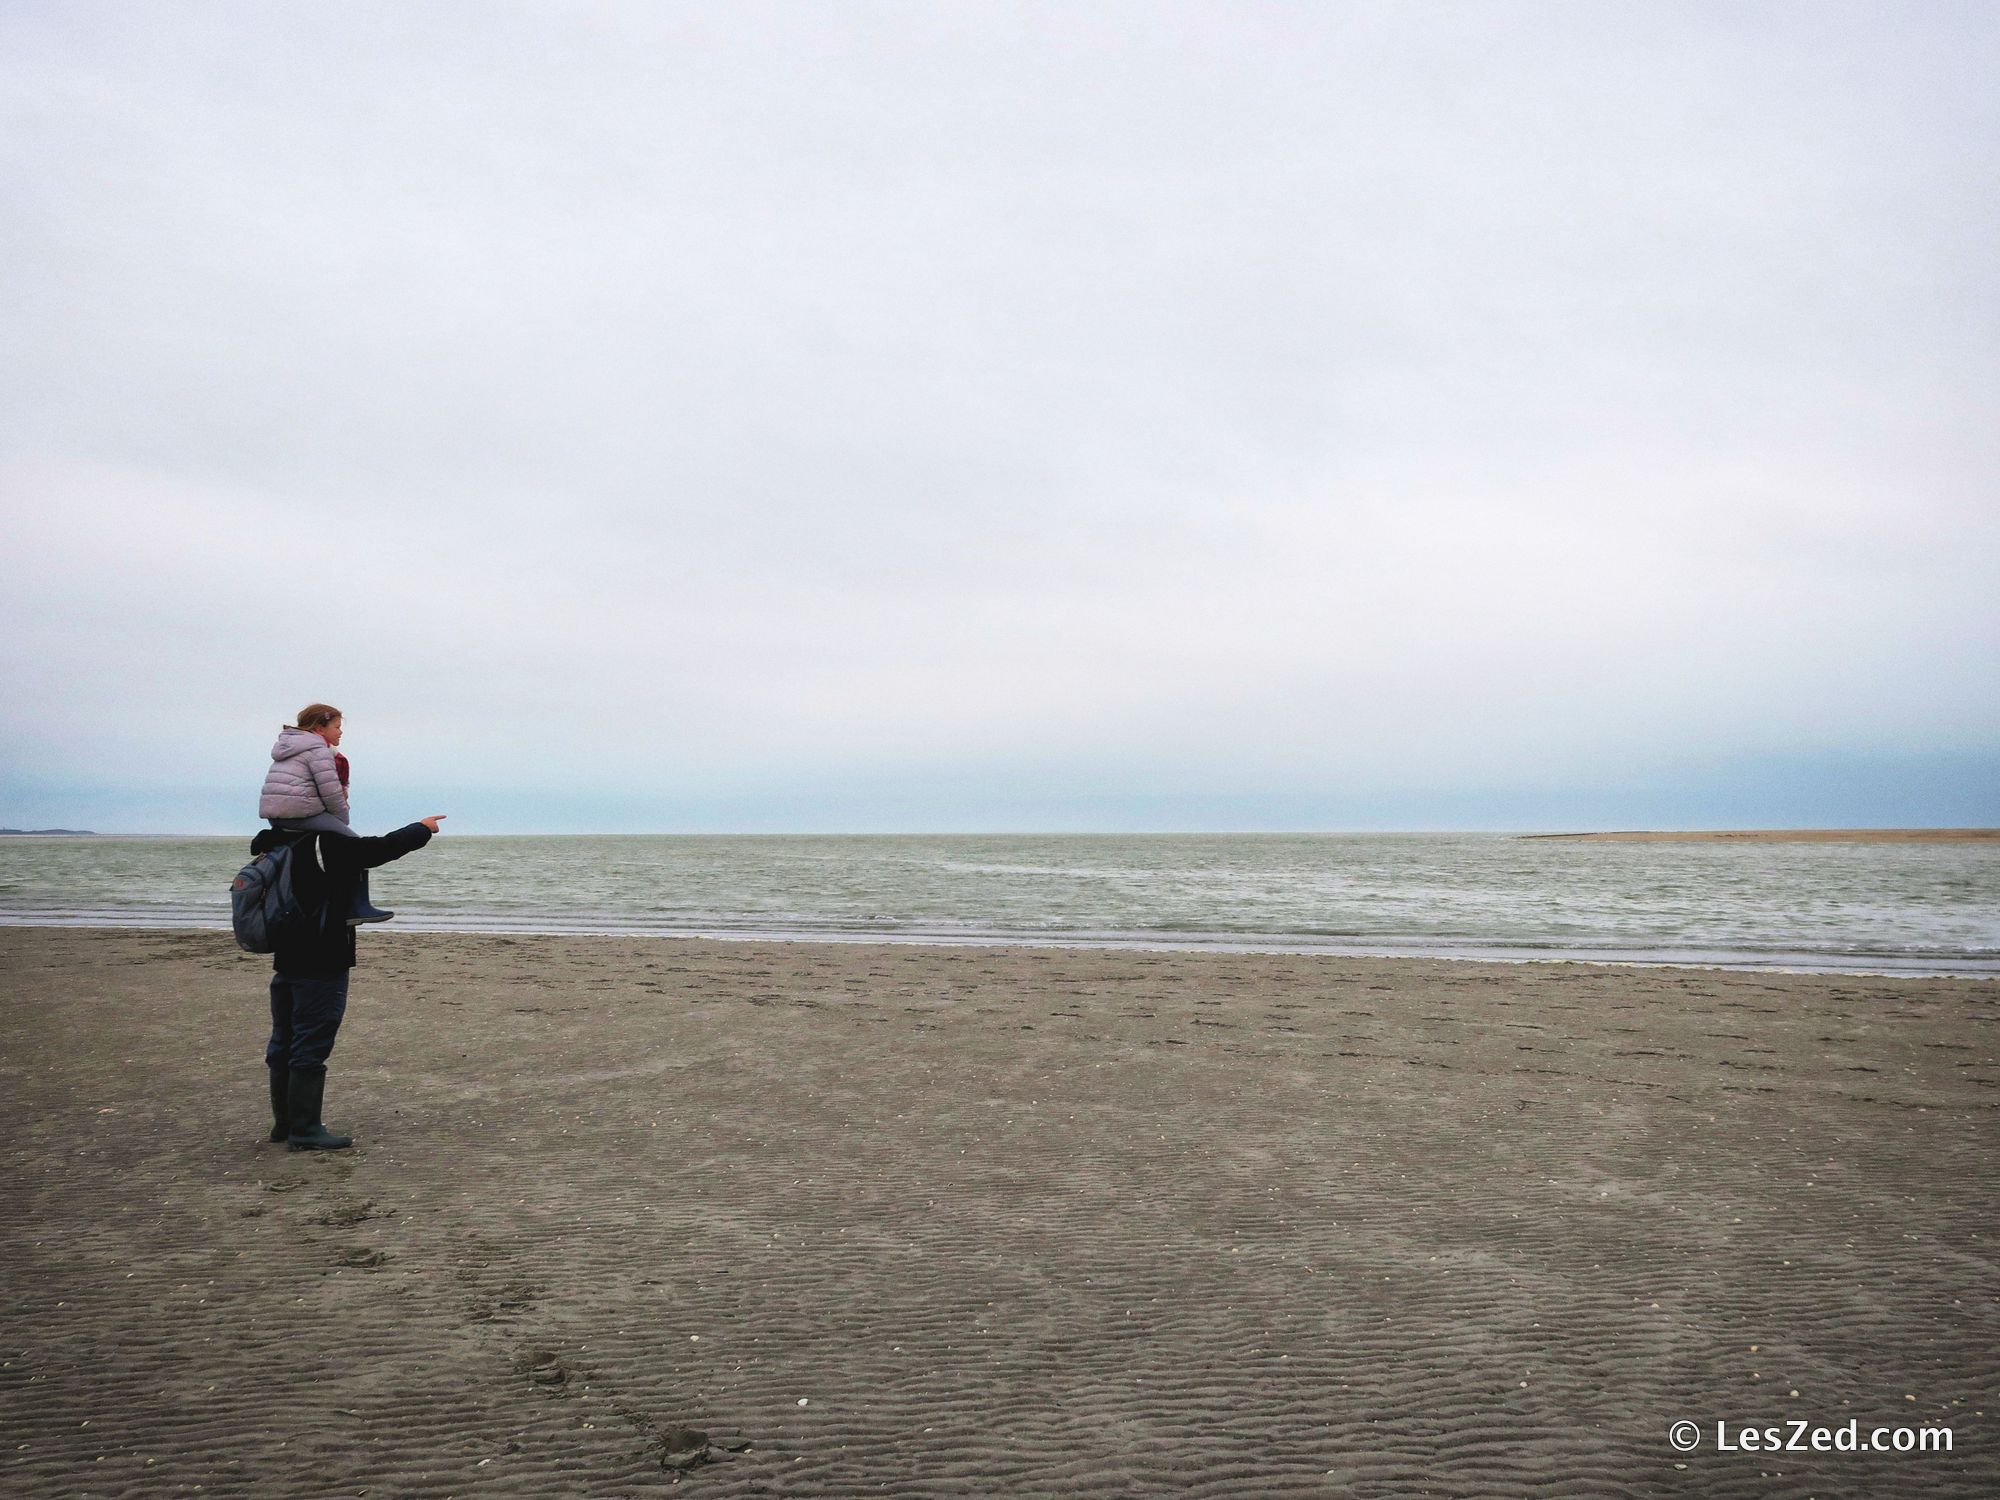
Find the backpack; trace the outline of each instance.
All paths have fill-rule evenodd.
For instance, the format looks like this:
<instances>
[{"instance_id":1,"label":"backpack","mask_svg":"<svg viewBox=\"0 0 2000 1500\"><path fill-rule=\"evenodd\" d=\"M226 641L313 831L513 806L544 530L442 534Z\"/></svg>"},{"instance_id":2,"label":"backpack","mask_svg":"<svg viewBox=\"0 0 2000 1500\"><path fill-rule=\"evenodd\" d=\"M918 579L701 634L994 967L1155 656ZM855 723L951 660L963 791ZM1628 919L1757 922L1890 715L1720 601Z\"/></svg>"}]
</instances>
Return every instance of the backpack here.
<instances>
[{"instance_id":1,"label":"backpack","mask_svg":"<svg viewBox=\"0 0 2000 1500\"><path fill-rule=\"evenodd\" d=\"M253 859L237 874L230 888L233 931L240 948L249 953L269 954L282 944L310 935L314 912L304 907L295 889L294 864L300 841L281 843Z\"/></svg>"}]
</instances>

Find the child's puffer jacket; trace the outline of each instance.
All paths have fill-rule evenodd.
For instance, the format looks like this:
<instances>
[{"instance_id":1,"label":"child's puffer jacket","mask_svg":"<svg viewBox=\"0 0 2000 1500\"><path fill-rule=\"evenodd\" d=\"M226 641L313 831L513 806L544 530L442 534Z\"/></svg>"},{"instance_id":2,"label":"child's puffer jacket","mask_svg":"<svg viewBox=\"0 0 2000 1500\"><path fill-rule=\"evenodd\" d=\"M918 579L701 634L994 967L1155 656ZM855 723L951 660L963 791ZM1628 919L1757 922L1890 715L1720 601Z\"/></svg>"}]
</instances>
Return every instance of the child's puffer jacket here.
<instances>
[{"instance_id":1,"label":"child's puffer jacket","mask_svg":"<svg viewBox=\"0 0 2000 1500\"><path fill-rule=\"evenodd\" d=\"M306 818L328 811L345 818L349 810L348 797L338 778L332 748L318 734L289 725L282 730L272 750L273 762L263 787L259 807L260 818Z\"/></svg>"}]
</instances>

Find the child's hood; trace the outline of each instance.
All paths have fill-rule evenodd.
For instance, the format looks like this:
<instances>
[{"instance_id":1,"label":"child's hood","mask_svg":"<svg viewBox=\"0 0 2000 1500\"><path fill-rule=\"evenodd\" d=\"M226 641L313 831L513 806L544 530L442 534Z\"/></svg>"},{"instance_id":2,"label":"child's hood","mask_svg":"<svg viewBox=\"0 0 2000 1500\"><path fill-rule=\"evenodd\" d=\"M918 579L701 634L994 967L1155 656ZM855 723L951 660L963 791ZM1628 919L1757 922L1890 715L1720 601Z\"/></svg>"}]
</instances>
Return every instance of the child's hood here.
<instances>
[{"instance_id":1,"label":"child's hood","mask_svg":"<svg viewBox=\"0 0 2000 1500\"><path fill-rule=\"evenodd\" d=\"M271 753L273 761L283 761L307 754L317 749L327 749L326 741L316 733L293 726L288 726L282 729Z\"/></svg>"}]
</instances>

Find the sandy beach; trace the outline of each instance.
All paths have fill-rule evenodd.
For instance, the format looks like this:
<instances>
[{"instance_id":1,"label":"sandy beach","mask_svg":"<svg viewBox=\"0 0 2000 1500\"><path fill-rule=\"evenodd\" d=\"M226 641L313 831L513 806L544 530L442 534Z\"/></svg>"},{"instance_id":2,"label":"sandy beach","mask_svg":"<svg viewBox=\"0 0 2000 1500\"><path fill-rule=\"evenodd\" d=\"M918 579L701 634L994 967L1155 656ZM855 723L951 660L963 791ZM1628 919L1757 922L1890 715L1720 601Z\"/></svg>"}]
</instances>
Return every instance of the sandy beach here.
<instances>
[{"instance_id":1,"label":"sandy beach","mask_svg":"<svg viewBox=\"0 0 2000 1500\"><path fill-rule=\"evenodd\" d=\"M1 1490L10 1495L738 1495L1981 1496L1998 1492L2000 986L1992 982L1209 954L367 933L326 1110L358 1149L319 1157L264 1144L263 965L218 933L0 929ZM1716 1452L1715 1427L1790 1423L1951 1429L1951 1453ZM1700 1448L1676 1452L1668 1427L1699 1422Z\"/></svg>"}]
</instances>

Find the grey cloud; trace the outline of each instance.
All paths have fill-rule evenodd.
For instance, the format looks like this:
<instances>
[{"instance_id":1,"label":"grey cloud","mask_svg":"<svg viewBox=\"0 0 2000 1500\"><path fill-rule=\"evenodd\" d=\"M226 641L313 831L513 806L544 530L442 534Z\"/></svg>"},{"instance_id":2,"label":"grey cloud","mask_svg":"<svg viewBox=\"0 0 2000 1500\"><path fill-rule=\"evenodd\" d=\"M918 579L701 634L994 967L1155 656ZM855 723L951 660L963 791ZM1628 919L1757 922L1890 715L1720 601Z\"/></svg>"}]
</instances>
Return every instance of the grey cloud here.
<instances>
[{"instance_id":1,"label":"grey cloud","mask_svg":"<svg viewBox=\"0 0 2000 1500\"><path fill-rule=\"evenodd\" d=\"M1994 462L1994 17L1981 6L1224 5L20 7L0 21L9 261L0 385L8 556L0 752L24 786L112 731L133 702L175 704L162 785L189 786L309 695L373 709L372 763L416 783L445 763L453 725L501 721L525 808L536 781L695 789L930 772L977 777L1156 778L1224 800L1250 781L1312 808L1327 785L1481 787L1683 756L1878 754L1997 745ZM240 607L320 572L327 628L281 656L245 661Z\"/></svg>"}]
</instances>

